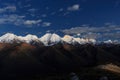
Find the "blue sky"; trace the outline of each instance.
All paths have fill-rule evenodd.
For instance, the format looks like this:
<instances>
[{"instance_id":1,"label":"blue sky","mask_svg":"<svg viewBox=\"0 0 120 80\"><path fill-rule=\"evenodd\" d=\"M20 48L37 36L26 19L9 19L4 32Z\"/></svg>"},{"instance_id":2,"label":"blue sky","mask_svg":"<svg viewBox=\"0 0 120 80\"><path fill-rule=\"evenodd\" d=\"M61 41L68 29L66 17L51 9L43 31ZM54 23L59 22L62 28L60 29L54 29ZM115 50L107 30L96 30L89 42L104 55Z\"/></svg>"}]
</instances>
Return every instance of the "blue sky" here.
<instances>
[{"instance_id":1,"label":"blue sky","mask_svg":"<svg viewBox=\"0 0 120 80\"><path fill-rule=\"evenodd\" d=\"M78 36L77 34L81 34L79 36L82 37L94 38L96 39L103 40L110 39L115 40L119 40L120 34L120 1L118 0L0 0L0 33L1 35L8 32L14 33L18 35L34 34L40 36L46 33L47 32L54 32L60 34L68 34L76 36Z\"/></svg>"}]
</instances>

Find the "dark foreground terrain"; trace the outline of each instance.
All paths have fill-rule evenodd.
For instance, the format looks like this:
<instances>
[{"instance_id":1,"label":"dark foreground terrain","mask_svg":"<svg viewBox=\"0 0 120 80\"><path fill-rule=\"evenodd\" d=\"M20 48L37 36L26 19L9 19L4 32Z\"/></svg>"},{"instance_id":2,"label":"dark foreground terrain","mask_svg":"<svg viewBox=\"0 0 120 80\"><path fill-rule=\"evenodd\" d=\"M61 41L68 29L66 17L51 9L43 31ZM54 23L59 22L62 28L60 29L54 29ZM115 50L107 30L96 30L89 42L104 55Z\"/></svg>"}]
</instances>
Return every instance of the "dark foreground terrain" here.
<instances>
[{"instance_id":1,"label":"dark foreground terrain","mask_svg":"<svg viewBox=\"0 0 120 80\"><path fill-rule=\"evenodd\" d=\"M4 43L0 43L0 78L1 80L6 79L10 79L10 78L18 80L63 80L70 80L71 75L70 75L73 71L78 76L80 80L100 80L98 79L102 76L106 76L110 79L108 80L120 80L120 45L118 44L102 44L96 45L90 44L78 45L62 44L58 44L51 46L44 46L41 44L36 44L32 45L25 43L14 43L10 44Z\"/></svg>"}]
</instances>

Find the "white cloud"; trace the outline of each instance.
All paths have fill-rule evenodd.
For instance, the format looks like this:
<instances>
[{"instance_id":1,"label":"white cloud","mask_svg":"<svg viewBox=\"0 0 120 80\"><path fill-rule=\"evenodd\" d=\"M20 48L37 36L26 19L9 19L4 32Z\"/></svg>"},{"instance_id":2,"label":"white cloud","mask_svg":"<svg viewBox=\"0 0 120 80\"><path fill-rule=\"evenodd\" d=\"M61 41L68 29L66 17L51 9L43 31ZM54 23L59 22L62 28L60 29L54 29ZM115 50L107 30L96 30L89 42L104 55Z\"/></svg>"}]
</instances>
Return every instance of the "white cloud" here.
<instances>
[{"instance_id":1,"label":"white cloud","mask_svg":"<svg viewBox=\"0 0 120 80\"><path fill-rule=\"evenodd\" d=\"M0 24L14 24L15 25L22 24L23 21L24 23L24 17L26 16L21 16L14 14L10 14L12 15L4 15L0 16Z\"/></svg>"},{"instance_id":2,"label":"white cloud","mask_svg":"<svg viewBox=\"0 0 120 80\"><path fill-rule=\"evenodd\" d=\"M47 30L46 33L52 33L56 31L53 30Z\"/></svg>"},{"instance_id":3,"label":"white cloud","mask_svg":"<svg viewBox=\"0 0 120 80\"><path fill-rule=\"evenodd\" d=\"M8 15L0 15L0 25L3 24L9 24L17 26L24 26L29 27L36 26L40 26L47 27L51 25L51 23L49 22L45 22L40 19L36 20L32 19L34 20L29 20L24 18L27 16L22 16L15 14L12 14Z\"/></svg>"},{"instance_id":4,"label":"white cloud","mask_svg":"<svg viewBox=\"0 0 120 80\"><path fill-rule=\"evenodd\" d=\"M0 8L0 13L9 12L15 12L16 10L16 6L12 5L8 5L5 7Z\"/></svg>"},{"instance_id":5,"label":"white cloud","mask_svg":"<svg viewBox=\"0 0 120 80\"><path fill-rule=\"evenodd\" d=\"M115 25L106 25L108 26L105 25L101 27L92 27L88 25L82 25L84 26L76 27L69 29L64 30L65 32L69 34L80 33L92 32L96 33L97 32L103 33L106 32L110 32L116 30L120 30L119 26Z\"/></svg>"},{"instance_id":6,"label":"white cloud","mask_svg":"<svg viewBox=\"0 0 120 80\"><path fill-rule=\"evenodd\" d=\"M78 11L80 9L80 5L79 4L75 4L72 6L68 7L68 9L66 10L71 11Z\"/></svg>"},{"instance_id":7,"label":"white cloud","mask_svg":"<svg viewBox=\"0 0 120 80\"><path fill-rule=\"evenodd\" d=\"M42 23L42 20L41 19L37 20L29 20L25 19L25 16L21 16L16 14L12 14L10 15L4 15L0 16L0 24L10 24L18 26L25 25L27 27L28 26L39 25L41 21Z\"/></svg>"},{"instance_id":8,"label":"white cloud","mask_svg":"<svg viewBox=\"0 0 120 80\"><path fill-rule=\"evenodd\" d=\"M4 9L9 10L13 12L16 11L16 6L8 6Z\"/></svg>"},{"instance_id":9,"label":"white cloud","mask_svg":"<svg viewBox=\"0 0 120 80\"><path fill-rule=\"evenodd\" d=\"M49 22L43 22L42 26L45 27L51 26L51 23Z\"/></svg>"},{"instance_id":10,"label":"white cloud","mask_svg":"<svg viewBox=\"0 0 120 80\"><path fill-rule=\"evenodd\" d=\"M33 25L36 25L40 23L41 22L43 21L41 20L27 20L23 23L26 25L31 25L29 26Z\"/></svg>"},{"instance_id":11,"label":"white cloud","mask_svg":"<svg viewBox=\"0 0 120 80\"><path fill-rule=\"evenodd\" d=\"M120 39L120 26L119 25L115 25L109 24L111 25L105 25L101 27L92 27L88 25L77 27L76 27L69 29L62 30L63 33L68 34L74 35L81 34L80 36L83 37L88 38L103 39Z\"/></svg>"}]
</instances>

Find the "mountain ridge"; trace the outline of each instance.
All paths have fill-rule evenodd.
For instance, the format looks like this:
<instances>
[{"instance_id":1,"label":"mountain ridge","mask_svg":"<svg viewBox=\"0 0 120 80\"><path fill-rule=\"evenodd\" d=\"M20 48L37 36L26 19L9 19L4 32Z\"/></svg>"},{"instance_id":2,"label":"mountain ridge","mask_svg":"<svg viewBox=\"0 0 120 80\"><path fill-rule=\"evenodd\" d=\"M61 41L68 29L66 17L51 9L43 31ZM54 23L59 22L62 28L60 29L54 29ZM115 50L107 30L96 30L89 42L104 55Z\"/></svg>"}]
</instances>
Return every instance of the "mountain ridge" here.
<instances>
[{"instance_id":1,"label":"mountain ridge","mask_svg":"<svg viewBox=\"0 0 120 80\"><path fill-rule=\"evenodd\" d=\"M97 71L98 70L103 69L103 66L101 69L101 67L99 68L98 67L102 65L112 64L119 67L120 65L120 56L119 52L120 48L120 44L97 44L99 45L93 44L81 44L83 45L75 44L70 44L65 42L61 43L58 43L51 46L44 46L44 44L42 43L32 41L31 44L25 42L15 43L17 42L7 43L0 43L0 72L1 76L12 75L22 76L31 75L45 75L55 73L53 74L62 73L60 74L75 72L82 72L80 71L84 69L82 68L89 68L91 69L95 67L96 68L98 68ZM104 69L108 70L109 70L109 66ZM103 71L104 72L106 70L103 70ZM97 72L96 76L98 74ZM86 72L85 70L84 72ZM91 75L91 72L90 73Z\"/></svg>"},{"instance_id":2,"label":"mountain ridge","mask_svg":"<svg viewBox=\"0 0 120 80\"><path fill-rule=\"evenodd\" d=\"M69 35L65 35L62 37L61 38L58 34L54 33L53 34L51 33L47 33L44 35L40 37L38 37L35 35L29 34L25 36L18 36L12 33L7 33L3 35L0 37L0 43L11 43L15 42L20 43L21 42L30 43L31 45L31 42L41 43L45 46L49 46L54 45L60 43L66 43L74 45L77 44L88 44L86 43L91 44L96 44L99 42L97 40L90 38L92 39L88 38L90 39L86 38L84 38L74 37ZM108 44L119 43L111 40L107 40L109 41L104 41L102 42Z\"/></svg>"}]
</instances>

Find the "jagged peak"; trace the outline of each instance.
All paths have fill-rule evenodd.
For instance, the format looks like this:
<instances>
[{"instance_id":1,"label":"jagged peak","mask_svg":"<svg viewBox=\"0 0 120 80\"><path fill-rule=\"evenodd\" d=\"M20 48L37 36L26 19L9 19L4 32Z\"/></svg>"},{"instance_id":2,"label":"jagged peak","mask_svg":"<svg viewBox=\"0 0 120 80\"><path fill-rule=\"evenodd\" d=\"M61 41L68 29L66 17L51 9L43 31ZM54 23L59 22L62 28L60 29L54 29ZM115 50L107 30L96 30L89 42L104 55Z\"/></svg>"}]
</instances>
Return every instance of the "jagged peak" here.
<instances>
[{"instance_id":1,"label":"jagged peak","mask_svg":"<svg viewBox=\"0 0 120 80\"><path fill-rule=\"evenodd\" d=\"M44 44L45 45L49 45L49 43L52 44L53 43L57 43L61 41L61 37L58 35L54 33L53 34L49 33L46 33L45 35L40 38L40 39Z\"/></svg>"},{"instance_id":2,"label":"jagged peak","mask_svg":"<svg viewBox=\"0 0 120 80\"><path fill-rule=\"evenodd\" d=\"M50 39L50 42L55 42L53 43L60 42L61 41L61 37L58 35L54 33L53 33Z\"/></svg>"},{"instance_id":3,"label":"jagged peak","mask_svg":"<svg viewBox=\"0 0 120 80\"><path fill-rule=\"evenodd\" d=\"M24 38L28 40L35 40L39 38L35 35L34 35L29 34L24 37Z\"/></svg>"},{"instance_id":4,"label":"jagged peak","mask_svg":"<svg viewBox=\"0 0 120 80\"><path fill-rule=\"evenodd\" d=\"M43 45L47 45L48 44L50 39L52 35L51 33L46 33L46 34L42 36L39 40L45 44Z\"/></svg>"},{"instance_id":5,"label":"jagged peak","mask_svg":"<svg viewBox=\"0 0 120 80\"><path fill-rule=\"evenodd\" d=\"M17 36L15 34L11 33L6 33L6 34L1 36L0 38L0 42L11 43L13 42L11 41L17 40Z\"/></svg>"},{"instance_id":6,"label":"jagged peak","mask_svg":"<svg viewBox=\"0 0 120 80\"><path fill-rule=\"evenodd\" d=\"M2 37L12 37L10 38L15 37L16 37L16 35L12 33L7 33L1 36Z\"/></svg>"},{"instance_id":7,"label":"jagged peak","mask_svg":"<svg viewBox=\"0 0 120 80\"><path fill-rule=\"evenodd\" d=\"M0 37L0 42L11 43L15 41L17 42L21 42L19 41L29 43L34 40L37 40L39 38L35 35L33 35L29 34L25 36L18 36L12 33L7 33L3 35Z\"/></svg>"},{"instance_id":8,"label":"jagged peak","mask_svg":"<svg viewBox=\"0 0 120 80\"><path fill-rule=\"evenodd\" d=\"M29 34L23 37L21 36L19 36L20 40L26 42L26 43L30 43L32 41L38 41L38 37L35 35Z\"/></svg>"},{"instance_id":9,"label":"jagged peak","mask_svg":"<svg viewBox=\"0 0 120 80\"><path fill-rule=\"evenodd\" d=\"M73 43L73 39L75 39L73 37L69 35L65 35L62 39L63 41L68 43L70 43L68 44Z\"/></svg>"}]
</instances>

